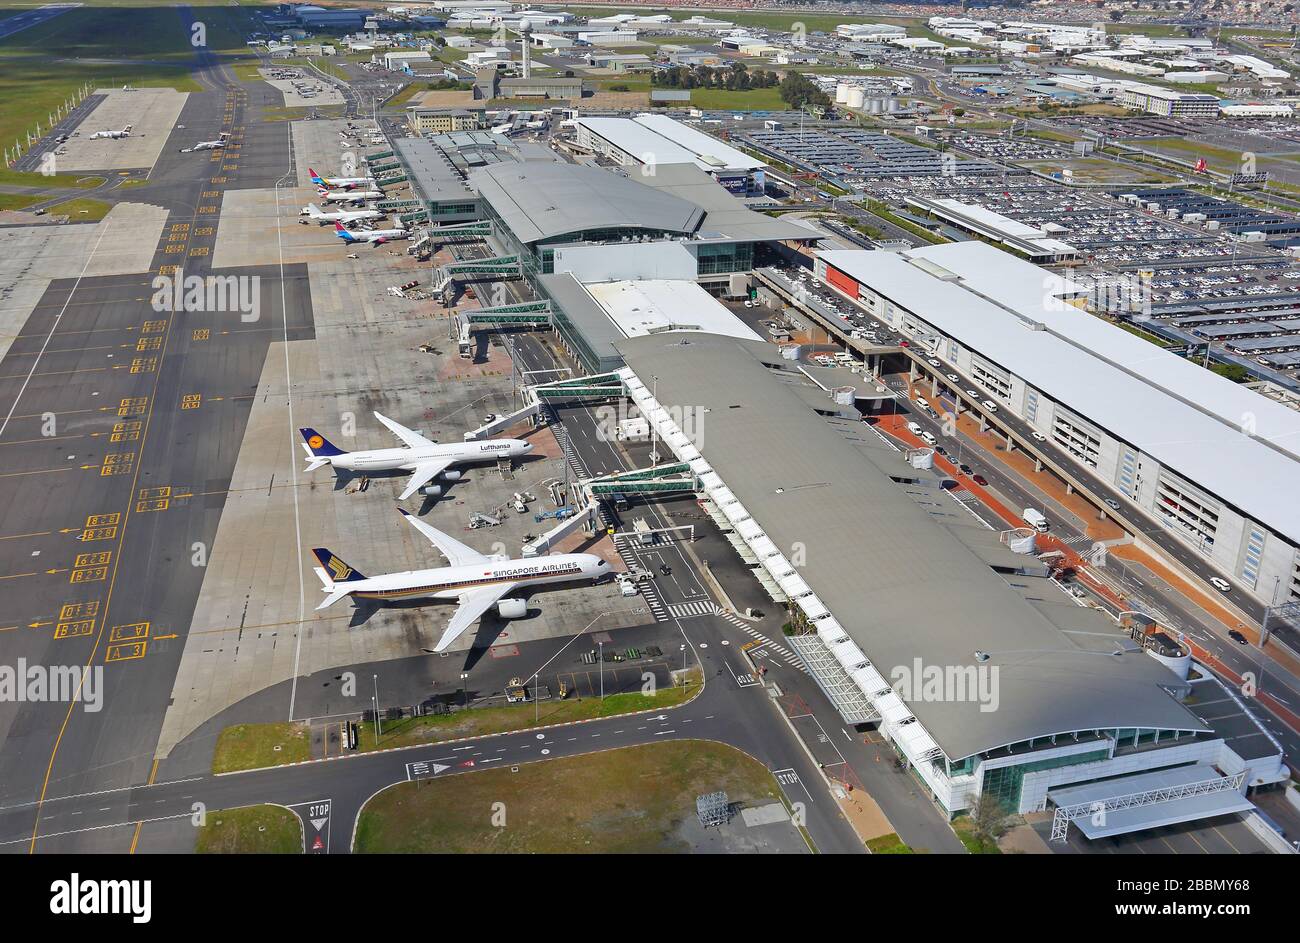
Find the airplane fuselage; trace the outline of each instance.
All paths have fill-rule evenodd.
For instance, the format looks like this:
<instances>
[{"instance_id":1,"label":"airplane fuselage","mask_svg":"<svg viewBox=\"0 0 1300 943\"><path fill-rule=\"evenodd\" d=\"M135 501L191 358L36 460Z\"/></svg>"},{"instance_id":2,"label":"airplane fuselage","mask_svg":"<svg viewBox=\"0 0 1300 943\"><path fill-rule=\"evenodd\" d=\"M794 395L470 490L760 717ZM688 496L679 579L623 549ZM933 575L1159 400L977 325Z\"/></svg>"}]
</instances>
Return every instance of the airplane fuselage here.
<instances>
[{"instance_id":1,"label":"airplane fuselage","mask_svg":"<svg viewBox=\"0 0 1300 943\"><path fill-rule=\"evenodd\" d=\"M421 599L456 599L469 590L512 582L519 587L550 584L582 579L597 579L611 572L605 560L593 554L557 554L530 560L490 560L484 563L401 572L372 577L338 586L347 587L354 598L387 601Z\"/></svg>"},{"instance_id":2,"label":"airplane fuselage","mask_svg":"<svg viewBox=\"0 0 1300 943\"><path fill-rule=\"evenodd\" d=\"M500 439L480 442L460 443L412 448L399 447L342 453L328 459L333 467L351 471L365 472L398 470L411 471L421 464L451 458L454 463L490 461L527 454L530 449L526 441L515 439Z\"/></svg>"}]
</instances>

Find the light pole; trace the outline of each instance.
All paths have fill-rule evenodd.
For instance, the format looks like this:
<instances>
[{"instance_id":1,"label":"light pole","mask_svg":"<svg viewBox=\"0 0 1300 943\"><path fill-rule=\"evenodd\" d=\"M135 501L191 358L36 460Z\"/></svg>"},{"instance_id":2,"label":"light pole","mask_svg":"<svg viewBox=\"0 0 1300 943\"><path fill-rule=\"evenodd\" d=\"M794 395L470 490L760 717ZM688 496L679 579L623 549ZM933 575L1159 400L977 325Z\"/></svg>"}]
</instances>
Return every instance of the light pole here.
<instances>
[{"instance_id":1,"label":"light pole","mask_svg":"<svg viewBox=\"0 0 1300 943\"><path fill-rule=\"evenodd\" d=\"M377 684L377 673L373 675L374 689L374 697L373 701L374 713L375 741L377 747L381 734L381 727L379 719L379 704Z\"/></svg>"},{"instance_id":2,"label":"light pole","mask_svg":"<svg viewBox=\"0 0 1300 943\"><path fill-rule=\"evenodd\" d=\"M598 652L600 684L600 698L603 702L604 696L603 671L603 641L598 641Z\"/></svg>"},{"instance_id":3,"label":"light pole","mask_svg":"<svg viewBox=\"0 0 1300 943\"><path fill-rule=\"evenodd\" d=\"M686 650L687 646L684 643L680 645L680 651L682 652L683 662L682 682L682 686L686 687L687 655Z\"/></svg>"},{"instance_id":4,"label":"light pole","mask_svg":"<svg viewBox=\"0 0 1300 943\"><path fill-rule=\"evenodd\" d=\"M650 454L650 459L652 464L658 464L657 439L657 424L651 419L652 437L652 450ZM652 397L655 407L658 407L657 392L657 375L652 375Z\"/></svg>"}]
</instances>

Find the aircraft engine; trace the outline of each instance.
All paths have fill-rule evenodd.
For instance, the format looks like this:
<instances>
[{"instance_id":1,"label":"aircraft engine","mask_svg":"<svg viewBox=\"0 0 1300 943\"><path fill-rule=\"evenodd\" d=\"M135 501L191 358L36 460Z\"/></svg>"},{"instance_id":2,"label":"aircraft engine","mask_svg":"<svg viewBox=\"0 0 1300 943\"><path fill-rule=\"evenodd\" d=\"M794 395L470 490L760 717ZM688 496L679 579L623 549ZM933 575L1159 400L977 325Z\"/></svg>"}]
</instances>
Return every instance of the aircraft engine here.
<instances>
[{"instance_id":1,"label":"aircraft engine","mask_svg":"<svg viewBox=\"0 0 1300 943\"><path fill-rule=\"evenodd\" d=\"M526 616L528 608L526 600L521 599L507 598L499 601L496 605L499 616L505 619L509 619L522 618Z\"/></svg>"},{"instance_id":2,"label":"aircraft engine","mask_svg":"<svg viewBox=\"0 0 1300 943\"><path fill-rule=\"evenodd\" d=\"M445 481L453 482L458 480L462 477L463 472L459 470L447 470L442 473L441 476Z\"/></svg>"},{"instance_id":3,"label":"aircraft engine","mask_svg":"<svg viewBox=\"0 0 1300 943\"><path fill-rule=\"evenodd\" d=\"M441 495L443 490L441 486L432 484L423 486L419 489L419 493L428 497L437 497Z\"/></svg>"}]
</instances>

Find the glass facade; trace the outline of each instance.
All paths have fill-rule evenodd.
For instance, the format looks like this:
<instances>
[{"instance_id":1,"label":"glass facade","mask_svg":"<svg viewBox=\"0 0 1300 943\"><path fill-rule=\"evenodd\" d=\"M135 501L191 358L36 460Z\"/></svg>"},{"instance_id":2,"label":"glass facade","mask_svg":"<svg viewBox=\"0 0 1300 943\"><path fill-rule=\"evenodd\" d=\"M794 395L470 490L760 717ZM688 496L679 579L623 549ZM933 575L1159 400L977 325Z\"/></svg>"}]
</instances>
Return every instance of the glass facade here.
<instances>
[{"instance_id":1,"label":"glass facade","mask_svg":"<svg viewBox=\"0 0 1300 943\"><path fill-rule=\"evenodd\" d=\"M702 276L743 272L753 269L754 243L741 243L711 244L696 244L695 248L698 262L698 274Z\"/></svg>"},{"instance_id":2,"label":"glass facade","mask_svg":"<svg viewBox=\"0 0 1300 943\"><path fill-rule=\"evenodd\" d=\"M985 770L981 795L993 795L1005 810L1013 813L1019 810L1024 776L1029 773L1105 760L1110 756L1107 748L1093 751L1057 757L1031 762L998 767Z\"/></svg>"}]
</instances>

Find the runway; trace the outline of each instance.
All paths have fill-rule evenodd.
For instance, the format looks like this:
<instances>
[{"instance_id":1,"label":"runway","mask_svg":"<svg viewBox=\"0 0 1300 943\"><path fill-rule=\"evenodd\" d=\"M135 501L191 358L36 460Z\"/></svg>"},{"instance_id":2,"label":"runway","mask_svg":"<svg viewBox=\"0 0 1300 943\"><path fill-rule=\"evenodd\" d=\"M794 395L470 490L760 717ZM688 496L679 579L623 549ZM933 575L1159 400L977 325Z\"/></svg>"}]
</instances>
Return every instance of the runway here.
<instances>
[{"instance_id":1,"label":"runway","mask_svg":"<svg viewBox=\"0 0 1300 943\"><path fill-rule=\"evenodd\" d=\"M194 75L208 91L191 95L147 185L133 192L133 198L165 206L169 214L149 271L131 275L61 279L51 284L0 363L0 474L9 500L0 505L0 633L10 658L46 666L89 666L103 669L103 709L92 713L76 703L0 703L0 802L19 805L27 834L45 833L44 805L66 795L124 788L149 781L155 769L153 754L233 468L270 343L312 337L311 303L304 266L211 271L210 261L223 194L230 189L273 185L292 168L287 124L260 124L256 114L273 96L263 85L242 86L205 51L198 51ZM128 826L9 844L7 850L125 852L132 847L136 829ZM198 286L197 303L181 303L154 279L184 277ZM179 148L229 132L226 149L182 154ZM112 232L103 240L132 239L130 232ZM182 8L178 28L189 28L190 14Z\"/></svg>"}]
</instances>

